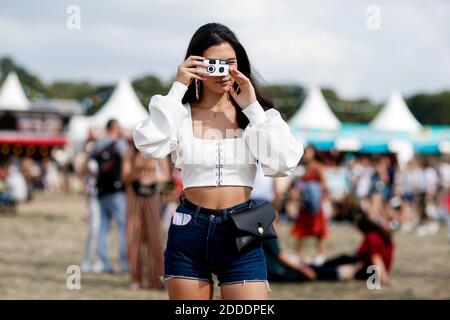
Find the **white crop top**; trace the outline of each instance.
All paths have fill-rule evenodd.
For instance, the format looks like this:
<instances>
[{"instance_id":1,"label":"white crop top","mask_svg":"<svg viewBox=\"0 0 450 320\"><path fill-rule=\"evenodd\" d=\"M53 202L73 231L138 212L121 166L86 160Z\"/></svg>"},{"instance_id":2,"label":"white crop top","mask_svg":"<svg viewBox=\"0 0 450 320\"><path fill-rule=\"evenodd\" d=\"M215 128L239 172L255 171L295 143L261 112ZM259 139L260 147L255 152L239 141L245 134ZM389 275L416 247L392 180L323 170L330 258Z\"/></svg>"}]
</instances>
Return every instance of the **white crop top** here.
<instances>
[{"instance_id":1,"label":"white crop top","mask_svg":"<svg viewBox=\"0 0 450 320\"><path fill-rule=\"evenodd\" d=\"M292 173L296 167L303 153L303 148L300 142L291 134L290 129L277 110L271 109L265 111L257 101L242 110L249 120L249 124L238 138L208 139L201 139L194 136L197 122L193 126L190 103L183 105L181 101L188 87L175 80L167 96L157 95L152 97L149 106L150 117L138 123L133 132L134 143L141 152L150 157L157 158L163 158L170 154L175 166L182 171L183 188L202 186L212 186L231 185L252 187L255 179L257 159L261 165L264 176L286 176Z\"/></svg>"}]
</instances>

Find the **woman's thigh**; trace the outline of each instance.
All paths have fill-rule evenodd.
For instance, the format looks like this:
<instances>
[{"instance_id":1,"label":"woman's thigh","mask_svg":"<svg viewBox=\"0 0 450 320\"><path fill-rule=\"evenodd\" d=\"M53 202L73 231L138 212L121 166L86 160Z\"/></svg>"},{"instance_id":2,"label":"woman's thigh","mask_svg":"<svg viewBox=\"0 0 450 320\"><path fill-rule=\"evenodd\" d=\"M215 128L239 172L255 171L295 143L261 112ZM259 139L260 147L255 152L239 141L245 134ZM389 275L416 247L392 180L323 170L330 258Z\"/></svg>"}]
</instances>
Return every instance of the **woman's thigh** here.
<instances>
[{"instance_id":1,"label":"woman's thigh","mask_svg":"<svg viewBox=\"0 0 450 320\"><path fill-rule=\"evenodd\" d=\"M166 280L166 287L168 288L169 300L211 300L213 296L213 290L214 292L213 284L208 281L176 278L171 278L173 279Z\"/></svg>"},{"instance_id":2,"label":"woman's thigh","mask_svg":"<svg viewBox=\"0 0 450 320\"><path fill-rule=\"evenodd\" d=\"M223 284L220 286L221 296L223 300L268 300L268 291L266 281L244 281L246 282L231 284Z\"/></svg>"}]
</instances>

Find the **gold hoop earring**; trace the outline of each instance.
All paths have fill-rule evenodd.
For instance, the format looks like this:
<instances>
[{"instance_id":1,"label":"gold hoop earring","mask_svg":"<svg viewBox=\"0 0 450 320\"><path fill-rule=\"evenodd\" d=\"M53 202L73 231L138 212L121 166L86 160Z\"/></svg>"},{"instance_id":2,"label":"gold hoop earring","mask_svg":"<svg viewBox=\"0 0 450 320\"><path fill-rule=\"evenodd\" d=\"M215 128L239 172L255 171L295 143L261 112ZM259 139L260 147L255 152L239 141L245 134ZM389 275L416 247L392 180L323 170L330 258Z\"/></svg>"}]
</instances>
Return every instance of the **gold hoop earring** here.
<instances>
[{"instance_id":1,"label":"gold hoop earring","mask_svg":"<svg viewBox=\"0 0 450 320\"><path fill-rule=\"evenodd\" d=\"M196 96L196 100L199 101L199 97L200 95L199 91L200 91L198 79L195 79L195 86Z\"/></svg>"}]
</instances>

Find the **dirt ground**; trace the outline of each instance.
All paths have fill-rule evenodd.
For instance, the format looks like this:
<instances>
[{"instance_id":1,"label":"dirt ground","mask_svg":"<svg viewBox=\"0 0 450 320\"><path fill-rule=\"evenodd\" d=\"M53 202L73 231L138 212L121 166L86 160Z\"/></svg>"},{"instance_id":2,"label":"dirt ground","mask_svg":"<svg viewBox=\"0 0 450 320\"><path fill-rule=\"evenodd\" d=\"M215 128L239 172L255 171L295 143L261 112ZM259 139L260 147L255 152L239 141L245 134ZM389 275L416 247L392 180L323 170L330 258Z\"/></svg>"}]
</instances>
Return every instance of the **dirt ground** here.
<instances>
[{"instance_id":1,"label":"dirt ground","mask_svg":"<svg viewBox=\"0 0 450 320\"><path fill-rule=\"evenodd\" d=\"M18 209L18 215L12 217L0 215L0 299L167 299L167 293L163 290L144 290L134 291L130 289L127 275L81 274L81 290L69 290L66 286L68 266L81 264L87 230L87 223L83 218L85 207L84 199L78 195L60 195L52 197L43 195L37 195L32 202L21 205ZM354 281L346 283L318 282L310 283L271 284L270 299L450 299L450 243L446 237L446 228L441 227L439 234L421 237L411 234L396 233L395 238L397 247L391 279L393 285L372 290L368 289L365 282ZM361 237L349 224L331 224L331 236L328 240L328 255L352 251L357 245ZM113 229L111 240L111 253L113 261L117 264L117 230ZM279 231L281 237L286 240L289 247L293 248L293 241L287 237L290 226L286 225ZM218 286L215 286L215 299L220 299ZM310 250L313 243L308 243Z\"/></svg>"}]
</instances>

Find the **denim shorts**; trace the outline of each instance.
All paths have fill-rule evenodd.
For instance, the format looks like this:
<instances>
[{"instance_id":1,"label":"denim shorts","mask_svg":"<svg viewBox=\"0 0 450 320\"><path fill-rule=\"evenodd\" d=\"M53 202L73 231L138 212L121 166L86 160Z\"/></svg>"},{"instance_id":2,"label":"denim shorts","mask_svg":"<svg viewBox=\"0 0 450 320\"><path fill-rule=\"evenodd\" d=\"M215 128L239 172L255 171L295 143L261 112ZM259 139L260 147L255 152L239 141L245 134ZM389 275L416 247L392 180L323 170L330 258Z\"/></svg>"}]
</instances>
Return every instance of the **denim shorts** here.
<instances>
[{"instance_id":1,"label":"denim shorts","mask_svg":"<svg viewBox=\"0 0 450 320\"><path fill-rule=\"evenodd\" d=\"M168 232L167 244L164 253L164 273L161 277L163 281L173 278L180 278L209 281L214 284L212 274L217 275L218 285L241 283L256 281L263 281L270 292L270 288L267 278L267 266L261 242L246 250L238 253L233 233L233 223L228 213L232 210L240 209L248 207L253 199L228 208L215 210L200 207L184 198L174 214Z\"/></svg>"}]
</instances>

